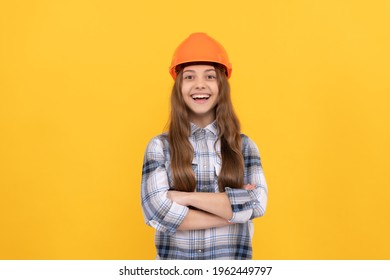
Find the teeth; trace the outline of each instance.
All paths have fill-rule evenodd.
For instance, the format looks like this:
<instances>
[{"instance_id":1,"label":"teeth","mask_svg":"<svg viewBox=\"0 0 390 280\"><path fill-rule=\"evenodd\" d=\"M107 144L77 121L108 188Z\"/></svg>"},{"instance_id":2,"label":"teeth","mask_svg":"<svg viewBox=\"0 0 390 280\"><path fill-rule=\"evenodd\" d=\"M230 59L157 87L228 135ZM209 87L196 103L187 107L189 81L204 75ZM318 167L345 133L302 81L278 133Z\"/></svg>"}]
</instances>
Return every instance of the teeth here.
<instances>
[{"instance_id":1,"label":"teeth","mask_svg":"<svg viewBox=\"0 0 390 280\"><path fill-rule=\"evenodd\" d=\"M209 98L210 96L211 95L203 94L194 94L196 95L192 95L192 98L196 99Z\"/></svg>"}]
</instances>

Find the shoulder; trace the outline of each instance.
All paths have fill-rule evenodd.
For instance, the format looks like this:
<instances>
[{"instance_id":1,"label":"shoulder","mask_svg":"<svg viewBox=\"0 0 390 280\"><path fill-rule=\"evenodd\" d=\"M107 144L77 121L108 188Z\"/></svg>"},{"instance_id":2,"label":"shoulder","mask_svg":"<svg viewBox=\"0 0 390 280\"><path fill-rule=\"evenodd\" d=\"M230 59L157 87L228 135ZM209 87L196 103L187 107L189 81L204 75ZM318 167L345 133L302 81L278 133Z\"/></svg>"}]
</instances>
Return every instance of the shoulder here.
<instances>
[{"instance_id":1,"label":"shoulder","mask_svg":"<svg viewBox=\"0 0 390 280\"><path fill-rule=\"evenodd\" d=\"M240 135L242 140L242 143L247 142L250 138L245 134L241 133Z\"/></svg>"},{"instance_id":2,"label":"shoulder","mask_svg":"<svg viewBox=\"0 0 390 280\"><path fill-rule=\"evenodd\" d=\"M156 142L163 143L168 142L168 133L163 133L161 134L160 134L154 137L149 141L151 142Z\"/></svg>"},{"instance_id":3,"label":"shoulder","mask_svg":"<svg viewBox=\"0 0 390 280\"><path fill-rule=\"evenodd\" d=\"M146 152L163 151L169 150L168 135L167 133L163 133L154 137L149 141L147 145Z\"/></svg>"},{"instance_id":4,"label":"shoulder","mask_svg":"<svg viewBox=\"0 0 390 280\"><path fill-rule=\"evenodd\" d=\"M250 146L254 146L252 145L256 146L255 142L249 137L245 134L241 133L242 144L243 148Z\"/></svg>"},{"instance_id":5,"label":"shoulder","mask_svg":"<svg viewBox=\"0 0 390 280\"><path fill-rule=\"evenodd\" d=\"M255 142L250 138L246 135L245 134L241 134L242 144L242 150L244 154L249 154L254 153L258 154L259 152L258 148Z\"/></svg>"}]
</instances>

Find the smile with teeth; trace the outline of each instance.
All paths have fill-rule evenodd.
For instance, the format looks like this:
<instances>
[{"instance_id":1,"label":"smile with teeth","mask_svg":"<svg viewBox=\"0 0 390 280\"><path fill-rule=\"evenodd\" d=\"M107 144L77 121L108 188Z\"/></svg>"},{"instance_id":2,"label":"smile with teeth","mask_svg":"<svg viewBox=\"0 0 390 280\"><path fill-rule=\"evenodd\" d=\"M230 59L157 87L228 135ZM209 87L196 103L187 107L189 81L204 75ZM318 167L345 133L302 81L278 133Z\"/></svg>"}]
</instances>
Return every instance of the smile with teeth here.
<instances>
[{"instance_id":1,"label":"smile with teeth","mask_svg":"<svg viewBox=\"0 0 390 280\"><path fill-rule=\"evenodd\" d=\"M196 101L197 100L208 100L210 96L209 94L194 94L190 96Z\"/></svg>"}]
</instances>

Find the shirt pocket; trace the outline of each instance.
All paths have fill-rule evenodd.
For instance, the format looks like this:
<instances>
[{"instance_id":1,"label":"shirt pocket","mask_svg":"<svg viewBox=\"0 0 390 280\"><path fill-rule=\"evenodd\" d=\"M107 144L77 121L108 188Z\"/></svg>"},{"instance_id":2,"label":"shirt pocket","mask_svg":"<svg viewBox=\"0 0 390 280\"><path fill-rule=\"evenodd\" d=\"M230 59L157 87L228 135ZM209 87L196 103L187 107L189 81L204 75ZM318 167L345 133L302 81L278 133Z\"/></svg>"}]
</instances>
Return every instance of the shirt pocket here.
<instances>
[{"instance_id":1,"label":"shirt pocket","mask_svg":"<svg viewBox=\"0 0 390 280\"><path fill-rule=\"evenodd\" d=\"M168 179L169 185L169 189L174 189L173 184L173 178L171 165L171 161L170 160L166 160L164 166L165 164L165 167ZM196 158L195 155L192 161L192 168L196 176L197 169L198 167L198 163Z\"/></svg>"},{"instance_id":2,"label":"shirt pocket","mask_svg":"<svg viewBox=\"0 0 390 280\"><path fill-rule=\"evenodd\" d=\"M221 158L218 156L215 157L214 170L215 175L214 184L214 192L219 192L218 181L219 176L221 171L222 163Z\"/></svg>"},{"instance_id":3,"label":"shirt pocket","mask_svg":"<svg viewBox=\"0 0 390 280\"><path fill-rule=\"evenodd\" d=\"M215 174L218 179L219 176L221 171L222 163L221 157L217 155L215 158L214 166Z\"/></svg>"},{"instance_id":4,"label":"shirt pocket","mask_svg":"<svg viewBox=\"0 0 390 280\"><path fill-rule=\"evenodd\" d=\"M194 155L192 161L192 168L196 176L197 173L198 167L198 161L196 157L196 155Z\"/></svg>"}]
</instances>

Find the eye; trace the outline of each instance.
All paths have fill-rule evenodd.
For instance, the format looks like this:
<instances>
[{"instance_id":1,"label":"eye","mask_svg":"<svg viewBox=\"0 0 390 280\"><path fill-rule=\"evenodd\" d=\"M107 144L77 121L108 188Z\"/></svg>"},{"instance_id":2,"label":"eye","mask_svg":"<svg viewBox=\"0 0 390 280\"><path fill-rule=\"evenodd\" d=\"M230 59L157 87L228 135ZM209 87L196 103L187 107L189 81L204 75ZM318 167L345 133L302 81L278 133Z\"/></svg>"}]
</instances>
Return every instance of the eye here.
<instances>
[{"instance_id":1,"label":"eye","mask_svg":"<svg viewBox=\"0 0 390 280\"><path fill-rule=\"evenodd\" d=\"M195 77L192 75L187 75L183 77L183 79L187 80L191 80Z\"/></svg>"},{"instance_id":2,"label":"eye","mask_svg":"<svg viewBox=\"0 0 390 280\"><path fill-rule=\"evenodd\" d=\"M209 80L213 80L217 78L216 77L215 75L207 75L207 79Z\"/></svg>"}]
</instances>

